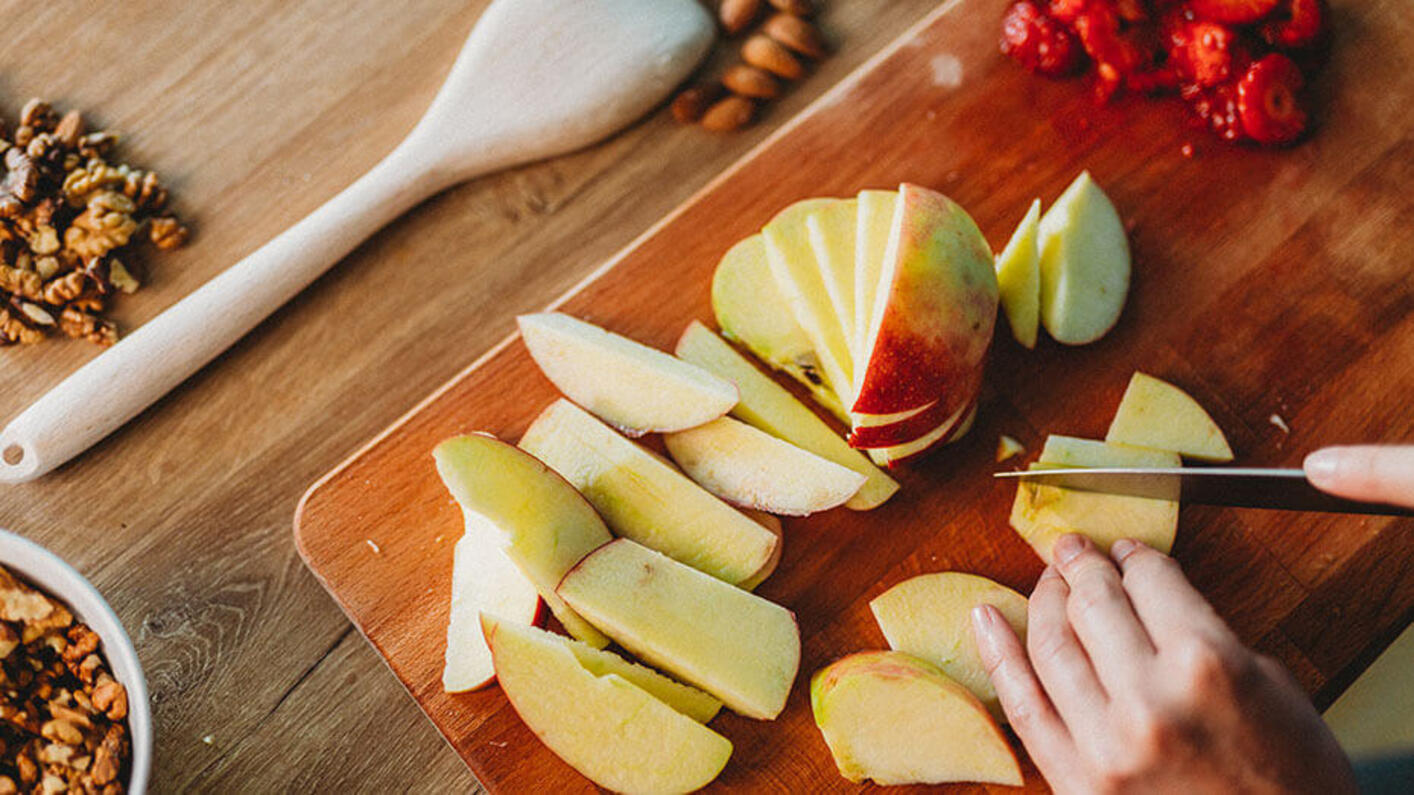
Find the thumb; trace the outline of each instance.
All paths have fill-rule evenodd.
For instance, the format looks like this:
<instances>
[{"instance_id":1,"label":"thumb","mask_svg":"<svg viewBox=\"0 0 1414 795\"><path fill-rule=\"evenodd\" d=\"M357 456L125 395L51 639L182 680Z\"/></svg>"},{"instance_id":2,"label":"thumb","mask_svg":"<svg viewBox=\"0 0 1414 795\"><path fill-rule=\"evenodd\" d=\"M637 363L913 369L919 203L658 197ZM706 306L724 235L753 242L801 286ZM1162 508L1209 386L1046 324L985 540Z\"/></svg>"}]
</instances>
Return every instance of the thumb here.
<instances>
[{"instance_id":1,"label":"thumb","mask_svg":"<svg viewBox=\"0 0 1414 795\"><path fill-rule=\"evenodd\" d=\"M1308 455L1303 464L1304 471L1312 484L1324 491L1346 498L1370 502L1382 502L1414 508L1414 446L1365 445L1322 448Z\"/></svg>"}]
</instances>

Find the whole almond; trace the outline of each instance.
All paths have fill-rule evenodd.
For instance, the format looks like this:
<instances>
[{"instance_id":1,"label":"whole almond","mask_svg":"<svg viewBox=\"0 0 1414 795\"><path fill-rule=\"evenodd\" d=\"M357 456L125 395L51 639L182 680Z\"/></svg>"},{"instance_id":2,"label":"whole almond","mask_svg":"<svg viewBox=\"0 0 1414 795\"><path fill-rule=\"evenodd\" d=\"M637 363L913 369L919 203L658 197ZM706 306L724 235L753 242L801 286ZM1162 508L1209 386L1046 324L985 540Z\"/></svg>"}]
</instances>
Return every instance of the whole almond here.
<instances>
[{"instance_id":1,"label":"whole almond","mask_svg":"<svg viewBox=\"0 0 1414 795\"><path fill-rule=\"evenodd\" d=\"M700 120L709 107L726 92L720 83L707 83L694 86L683 91L674 99L671 105L671 112L675 120L684 124L691 124Z\"/></svg>"},{"instance_id":2,"label":"whole almond","mask_svg":"<svg viewBox=\"0 0 1414 795\"><path fill-rule=\"evenodd\" d=\"M791 50L814 59L822 59L828 55L828 50L822 34L812 23L799 17L783 13L777 13L770 17L761 29L764 33Z\"/></svg>"},{"instance_id":3,"label":"whole almond","mask_svg":"<svg viewBox=\"0 0 1414 795\"><path fill-rule=\"evenodd\" d=\"M770 0L770 4L779 11L796 16L809 16L813 14L815 10L813 0Z\"/></svg>"},{"instance_id":4,"label":"whole almond","mask_svg":"<svg viewBox=\"0 0 1414 795\"><path fill-rule=\"evenodd\" d=\"M731 95L715 103L706 111L701 120L702 127L713 132L729 132L742 128L751 122L755 111L755 104L751 99L737 95Z\"/></svg>"},{"instance_id":5,"label":"whole almond","mask_svg":"<svg viewBox=\"0 0 1414 795\"><path fill-rule=\"evenodd\" d=\"M741 52L742 58L746 63L788 80L800 79L806 71L798 59L781 44L774 39L764 34L756 34L747 39L743 44Z\"/></svg>"},{"instance_id":6,"label":"whole almond","mask_svg":"<svg viewBox=\"0 0 1414 795\"><path fill-rule=\"evenodd\" d=\"M722 0L718 10L720 23L726 32L731 36L741 32L751 25L759 16L763 5L762 0Z\"/></svg>"},{"instance_id":7,"label":"whole almond","mask_svg":"<svg viewBox=\"0 0 1414 795\"><path fill-rule=\"evenodd\" d=\"M733 93L753 98L770 99L777 97L780 93L780 85L777 79L763 69L744 64L737 64L728 69L721 78L723 84Z\"/></svg>"}]
</instances>

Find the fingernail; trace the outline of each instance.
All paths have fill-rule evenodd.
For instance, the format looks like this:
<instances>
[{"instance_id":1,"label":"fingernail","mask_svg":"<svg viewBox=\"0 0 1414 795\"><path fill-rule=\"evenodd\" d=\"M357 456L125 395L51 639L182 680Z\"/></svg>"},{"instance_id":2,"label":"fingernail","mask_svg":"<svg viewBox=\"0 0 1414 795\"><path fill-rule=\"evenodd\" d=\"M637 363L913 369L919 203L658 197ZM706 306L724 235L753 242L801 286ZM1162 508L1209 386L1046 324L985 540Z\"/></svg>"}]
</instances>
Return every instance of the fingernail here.
<instances>
[{"instance_id":1,"label":"fingernail","mask_svg":"<svg viewBox=\"0 0 1414 795\"><path fill-rule=\"evenodd\" d=\"M1121 562L1138 549L1138 543L1128 538L1123 538L1114 542L1111 547L1111 555L1114 560Z\"/></svg>"},{"instance_id":2,"label":"fingernail","mask_svg":"<svg viewBox=\"0 0 1414 795\"><path fill-rule=\"evenodd\" d=\"M1085 547L1085 540L1083 536L1074 533L1065 535L1056 541L1053 549L1053 553L1057 563L1062 565L1068 563L1081 553Z\"/></svg>"},{"instance_id":3,"label":"fingernail","mask_svg":"<svg viewBox=\"0 0 1414 795\"><path fill-rule=\"evenodd\" d=\"M995 623L994 608L990 605L983 604L974 607L970 612L973 625L974 636L980 648L985 655L991 646Z\"/></svg>"},{"instance_id":4,"label":"fingernail","mask_svg":"<svg viewBox=\"0 0 1414 795\"><path fill-rule=\"evenodd\" d=\"M1307 456L1303 463L1303 468L1308 478L1314 481L1326 481L1336 477L1340 466L1340 455L1338 450L1326 448L1314 452Z\"/></svg>"}]
</instances>

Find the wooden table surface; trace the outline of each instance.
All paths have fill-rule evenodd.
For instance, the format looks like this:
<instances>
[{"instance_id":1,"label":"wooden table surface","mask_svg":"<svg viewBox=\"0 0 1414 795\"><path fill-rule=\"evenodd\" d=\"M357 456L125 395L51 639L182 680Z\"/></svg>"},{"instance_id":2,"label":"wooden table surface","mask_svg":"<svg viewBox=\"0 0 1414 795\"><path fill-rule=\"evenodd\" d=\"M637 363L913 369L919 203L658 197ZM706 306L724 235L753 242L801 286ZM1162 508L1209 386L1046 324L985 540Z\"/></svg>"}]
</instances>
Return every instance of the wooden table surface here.
<instances>
[{"instance_id":1,"label":"wooden table surface","mask_svg":"<svg viewBox=\"0 0 1414 795\"><path fill-rule=\"evenodd\" d=\"M310 483L508 333L515 313L539 307L563 292L933 7L934 0L834 1L821 20L839 52L747 132L721 138L673 124L662 111L610 141L580 153L469 183L438 196L381 233L211 366L79 460L34 484L0 489L0 525L45 544L79 568L106 595L133 636L152 691L157 729L154 792L195 789L259 791L457 791L475 787L471 775L297 558L289 530L296 501ZM195 221L195 238L185 250L152 259L151 283L119 303L119 324L132 329L322 203L389 151L419 117L486 1L153 0L136 4L0 1L6 46L0 48L0 112L12 120L27 98L38 95L120 130L129 162L155 169L174 189L177 210ZM95 352L84 343L0 349L0 421L9 419Z\"/></svg>"}]
</instances>

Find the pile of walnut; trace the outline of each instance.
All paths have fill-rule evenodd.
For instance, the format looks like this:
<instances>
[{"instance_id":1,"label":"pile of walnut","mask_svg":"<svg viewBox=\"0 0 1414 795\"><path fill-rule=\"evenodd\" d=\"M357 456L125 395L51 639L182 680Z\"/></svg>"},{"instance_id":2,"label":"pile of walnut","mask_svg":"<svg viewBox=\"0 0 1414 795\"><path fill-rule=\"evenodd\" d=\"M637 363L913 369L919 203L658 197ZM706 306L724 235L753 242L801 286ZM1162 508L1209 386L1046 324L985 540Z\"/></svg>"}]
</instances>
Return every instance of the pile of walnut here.
<instances>
[{"instance_id":1,"label":"pile of walnut","mask_svg":"<svg viewBox=\"0 0 1414 795\"><path fill-rule=\"evenodd\" d=\"M828 56L828 49L819 29L808 19L815 11L813 0L768 0L775 11L741 45L741 62L729 67L717 80L701 83L685 90L672 102L672 114L681 123L700 123L703 128L716 132L728 132L745 126L753 120L758 104L780 96L784 82L798 80L806 74L803 58L818 60ZM761 16L767 0L721 0L718 18L727 34L733 36L746 32Z\"/></svg>"},{"instance_id":2,"label":"pile of walnut","mask_svg":"<svg viewBox=\"0 0 1414 795\"><path fill-rule=\"evenodd\" d=\"M177 218L163 211L168 196L155 173L108 161L117 136L109 131L84 132L82 116L74 110L60 118L48 104L37 99L25 104L13 134L0 121L0 345L39 342L55 332L107 346L117 340L117 328L101 316L115 292L131 293L140 287L130 268L133 243L144 237L161 250L184 244L189 233Z\"/></svg>"},{"instance_id":3,"label":"pile of walnut","mask_svg":"<svg viewBox=\"0 0 1414 795\"><path fill-rule=\"evenodd\" d=\"M130 751L126 720L128 709L126 689L109 674L98 651L99 637L85 625L77 622L66 607L22 583L0 567L0 674L2 678L0 707L0 794L77 792L110 795L123 792Z\"/></svg>"}]
</instances>

